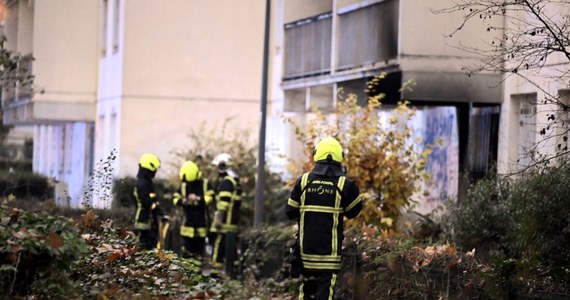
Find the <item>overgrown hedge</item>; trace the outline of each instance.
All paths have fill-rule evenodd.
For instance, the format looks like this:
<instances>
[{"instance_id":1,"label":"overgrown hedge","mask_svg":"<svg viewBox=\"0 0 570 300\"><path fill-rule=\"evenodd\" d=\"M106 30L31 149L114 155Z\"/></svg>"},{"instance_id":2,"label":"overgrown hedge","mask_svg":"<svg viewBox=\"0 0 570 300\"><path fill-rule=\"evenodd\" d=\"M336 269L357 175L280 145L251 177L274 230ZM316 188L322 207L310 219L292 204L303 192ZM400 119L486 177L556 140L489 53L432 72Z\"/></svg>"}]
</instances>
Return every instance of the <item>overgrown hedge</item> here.
<instances>
[{"instance_id":1,"label":"overgrown hedge","mask_svg":"<svg viewBox=\"0 0 570 300\"><path fill-rule=\"evenodd\" d=\"M53 186L50 185L47 177L36 173L15 171L15 172L2 171L0 174L0 190L3 194L0 196L5 197L11 194L18 198L29 199L38 199L43 200L53 198L54 192Z\"/></svg>"},{"instance_id":2,"label":"overgrown hedge","mask_svg":"<svg viewBox=\"0 0 570 300\"><path fill-rule=\"evenodd\" d=\"M10 208L3 203L0 207L0 290L3 296L12 298L26 296L31 293L43 298L50 298L56 295L65 295L65 291L69 291L72 287L70 283L61 272L69 271L74 261L87 251L85 242L81 237L71 221L66 218L45 213L33 213L14 208Z\"/></svg>"},{"instance_id":3,"label":"overgrown hedge","mask_svg":"<svg viewBox=\"0 0 570 300\"><path fill-rule=\"evenodd\" d=\"M492 263L497 270L495 281L502 281L520 293L538 297L540 293L554 293L570 295L570 203L570 165L536 169L518 179L499 177L487 178L476 183L469 189L467 198L449 207L449 228L453 229L453 233L448 235L463 249L476 249L480 258Z\"/></svg>"}]
</instances>

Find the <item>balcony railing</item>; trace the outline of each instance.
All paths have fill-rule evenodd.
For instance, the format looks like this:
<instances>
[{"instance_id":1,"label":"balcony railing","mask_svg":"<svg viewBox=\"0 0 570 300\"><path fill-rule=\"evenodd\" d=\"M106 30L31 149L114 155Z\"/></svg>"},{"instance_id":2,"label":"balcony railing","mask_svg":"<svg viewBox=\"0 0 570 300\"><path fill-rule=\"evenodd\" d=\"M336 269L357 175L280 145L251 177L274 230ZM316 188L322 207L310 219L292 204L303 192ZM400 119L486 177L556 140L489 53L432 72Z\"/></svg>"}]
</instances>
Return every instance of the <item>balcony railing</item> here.
<instances>
[{"instance_id":1,"label":"balcony railing","mask_svg":"<svg viewBox=\"0 0 570 300\"><path fill-rule=\"evenodd\" d=\"M330 72L331 61L332 13L325 14L291 23L285 25L285 78L293 78L317 75Z\"/></svg>"},{"instance_id":2,"label":"balcony railing","mask_svg":"<svg viewBox=\"0 0 570 300\"><path fill-rule=\"evenodd\" d=\"M366 6L350 7L339 9L336 16L331 13L327 13L310 18L299 20L285 25L285 69L284 80L288 80L330 74L332 68L338 71L363 67L396 58L398 51L399 0L384 0L382 1L375 1ZM333 32L332 34L333 21L337 23L336 48L332 49ZM331 56L334 52L336 56L336 66L331 66Z\"/></svg>"},{"instance_id":3,"label":"balcony railing","mask_svg":"<svg viewBox=\"0 0 570 300\"><path fill-rule=\"evenodd\" d=\"M390 0L377 3L344 13L339 14L338 64L337 70L343 70L362 66L394 58L397 56L399 0Z\"/></svg>"}]
</instances>

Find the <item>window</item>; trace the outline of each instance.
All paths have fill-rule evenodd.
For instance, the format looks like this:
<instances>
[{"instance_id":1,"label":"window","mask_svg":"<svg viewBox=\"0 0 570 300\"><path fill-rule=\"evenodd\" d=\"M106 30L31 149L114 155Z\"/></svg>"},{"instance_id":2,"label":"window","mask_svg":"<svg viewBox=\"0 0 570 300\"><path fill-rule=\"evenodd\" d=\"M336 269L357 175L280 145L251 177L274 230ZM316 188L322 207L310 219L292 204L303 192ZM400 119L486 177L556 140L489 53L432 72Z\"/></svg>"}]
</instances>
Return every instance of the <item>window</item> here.
<instances>
[{"instance_id":1,"label":"window","mask_svg":"<svg viewBox=\"0 0 570 300\"><path fill-rule=\"evenodd\" d=\"M101 31L101 46L102 56L106 56L107 42L108 18L108 0L103 0L102 3L101 20L102 24Z\"/></svg>"},{"instance_id":2,"label":"window","mask_svg":"<svg viewBox=\"0 0 570 300\"><path fill-rule=\"evenodd\" d=\"M536 151L536 117L537 113L536 106L536 94L517 95L519 107L519 119L518 142L518 161L519 169L524 169L530 165L531 165L535 157Z\"/></svg>"},{"instance_id":3,"label":"window","mask_svg":"<svg viewBox=\"0 0 570 300\"><path fill-rule=\"evenodd\" d=\"M562 152L567 152L570 144L569 143L570 136L569 132L570 126L569 127L570 117L570 90L559 91L559 104L557 107L555 114L555 118L553 126L555 130L555 150Z\"/></svg>"},{"instance_id":4,"label":"window","mask_svg":"<svg viewBox=\"0 0 570 300\"><path fill-rule=\"evenodd\" d=\"M119 47L119 36L120 16L120 0L115 0L114 4L113 15L113 51L114 53L118 51Z\"/></svg>"}]
</instances>

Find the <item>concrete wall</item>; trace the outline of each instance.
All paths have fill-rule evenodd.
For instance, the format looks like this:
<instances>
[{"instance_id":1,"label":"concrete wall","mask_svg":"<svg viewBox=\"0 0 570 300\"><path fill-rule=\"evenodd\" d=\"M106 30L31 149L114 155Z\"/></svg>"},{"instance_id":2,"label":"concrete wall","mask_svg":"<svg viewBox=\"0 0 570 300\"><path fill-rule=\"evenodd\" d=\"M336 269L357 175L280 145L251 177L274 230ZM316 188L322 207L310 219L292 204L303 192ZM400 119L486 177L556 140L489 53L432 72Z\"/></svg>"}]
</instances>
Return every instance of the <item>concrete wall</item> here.
<instances>
[{"instance_id":1,"label":"concrete wall","mask_svg":"<svg viewBox=\"0 0 570 300\"><path fill-rule=\"evenodd\" d=\"M560 112L558 105L543 102L548 99L559 99L567 102L567 98L559 96L569 90L570 75L569 77L570 65L568 59L559 53L548 56L545 67L539 69L521 70L520 75L506 76L503 95L505 100L501 107L498 162L498 172L503 175L522 170L517 161L520 157L517 148L525 142L519 132L519 118L520 97L526 95L531 95L536 98L536 135L538 140L545 140L538 147L539 153L546 155L553 155L559 143L566 147L563 140L556 138L548 138L556 133L551 125L544 135L538 135L539 131L548 126L548 115ZM563 22L562 17L570 12L570 6L566 3L549 3L544 9L554 22ZM508 16L507 23L514 18L526 17L511 12ZM562 125L559 123L553 127Z\"/></svg>"},{"instance_id":2,"label":"concrete wall","mask_svg":"<svg viewBox=\"0 0 570 300\"><path fill-rule=\"evenodd\" d=\"M499 32L490 32L484 31L487 25L483 22L472 22L468 24L461 30L455 33L453 32L462 22L463 16L456 13L450 14L446 13L438 14L431 12L453 5L452 1L446 0L426 0L422 1L412 0L399 0L400 6L399 49L401 66L402 70L461 72L461 67L471 65L478 61L476 55L457 48L459 42L465 47L480 47L490 43L493 37L499 36ZM491 25L502 25L502 20L492 20ZM454 33L452 38L445 37Z\"/></svg>"},{"instance_id":3,"label":"concrete wall","mask_svg":"<svg viewBox=\"0 0 570 300\"><path fill-rule=\"evenodd\" d=\"M34 2L34 18L33 39L33 53L35 60L33 64L33 70L35 77L35 84L45 92L34 95L34 101L68 102L79 103L84 102L94 104L96 100L98 67L99 23L99 1L85 1L61 0L55 5L50 1L40 0ZM21 6L28 1L20 1Z\"/></svg>"},{"instance_id":4,"label":"concrete wall","mask_svg":"<svg viewBox=\"0 0 570 300\"><path fill-rule=\"evenodd\" d=\"M324 13L332 11L333 7L333 0L315 0L311 1L297 0L286 0L285 5L284 20L285 24L302 19L318 15Z\"/></svg>"},{"instance_id":5,"label":"concrete wall","mask_svg":"<svg viewBox=\"0 0 570 300\"><path fill-rule=\"evenodd\" d=\"M265 7L263 2L238 2L229 0L212 2L184 1L170 1L168 5L157 6L153 0L126 1L123 14L124 26L122 45L119 50L122 57L121 104L118 119L120 148L119 176L136 174L138 158L145 152L154 152L166 163L170 158L170 153L174 148L184 144L188 133L205 122L208 128L220 127L227 118L232 118L232 125L228 130L257 129L259 120L259 100L261 88L262 54Z\"/></svg>"}]
</instances>

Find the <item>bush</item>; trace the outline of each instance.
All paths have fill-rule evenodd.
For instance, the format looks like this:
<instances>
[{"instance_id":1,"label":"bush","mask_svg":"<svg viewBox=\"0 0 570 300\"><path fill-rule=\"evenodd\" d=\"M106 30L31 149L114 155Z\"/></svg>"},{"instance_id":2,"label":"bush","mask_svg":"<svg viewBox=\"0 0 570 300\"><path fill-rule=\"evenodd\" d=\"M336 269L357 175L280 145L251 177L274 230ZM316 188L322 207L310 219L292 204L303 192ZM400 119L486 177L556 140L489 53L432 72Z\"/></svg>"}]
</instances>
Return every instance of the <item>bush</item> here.
<instances>
[{"instance_id":1,"label":"bush","mask_svg":"<svg viewBox=\"0 0 570 300\"><path fill-rule=\"evenodd\" d=\"M421 138L413 139L412 134L411 120L415 114L415 110L409 107L408 102L400 102L397 107L391 109L387 122L383 122L379 112L384 94L378 94L367 97L365 106L360 106L356 95L350 94L345 98L340 93L337 107L331 115L314 106L312 108L313 117L304 128L292 121L288 120L295 128L297 139L303 147L304 155L302 165L297 167L297 174L310 171L313 167L313 151L317 140L333 135L341 144L348 155L342 161L347 170L347 177L351 178L359 187L363 200L364 208L357 217L346 222L347 227L355 226L359 227L371 224L388 234L396 233L401 229L397 226L404 210L413 204L412 196L422 189L422 181L429 178L429 174L425 170L427 159L434 145L429 144L425 145ZM376 87L385 74L371 80L367 85L370 90Z\"/></svg>"},{"instance_id":2,"label":"bush","mask_svg":"<svg viewBox=\"0 0 570 300\"><path fill-rule=\"evenodd\" d=\"M235 161L234 170L238 173L243 190L241 197L240 216L240 222L244 227L253 225L254 203L256 190L257 170L257 146L249 141L251 132L243 130L233 134L227 134L225 130L227 123L221 129L217 128L208 130L203 125L199 128L190 132L189 137L192 147L188 149L175 149L174 154L177 160L171 163L177 169L187 160L192 160L199 166L204 177L214 183L218 176L216 169L211 163L215 156L224 152L230 154ZM274 224L285 220L284 204L288 201L289 192L285 183L278 174L272 172L266 168L265 173L264 207L264 224ZM178 177L172 181L179 182Z\"/></svg>"},{"instance_id":3,"label":"bush","mask_svg":"<svg viewBox=\"0 0 570 300\"><path fill-rule=\"evenodd\" d=\"M570 272L570 165L565 165L561 167L549 168L535 171L515 185L511 194L511 202L513 217L515 224L512 239L514 248L519 257L528 259L533 266L547 268L547 272L556 278L569 278Z\"/></svg>"},{"instance_id":4,"label":"bush","mask_svg":"<svg viewBox=\"0 0 570 300\"><path fill-rule=\"evenodd\" d=\"M59 298L67 294L61 291L68 289L71 283L67 277L52 277L48 281L49 274L62 274L69 270L75 260L87 250L86 245L71 221L66 218L45 213L32 213L13 208L9 208L3 203L0 209L0 287L4 296L25 296L32 292L42 298Z\"/></svg>"},{"instance_id":5,"label":"bush","mask_svg":"<svg viewBox=\"0 0 570 300\"><path fill-rule=\"evenodd\" d=\"M509 253L512 247L510 237L514 224L514 220L510 210L510 201L509 197L511 185L508 179L497 177L485 178L470 186L467 192L467 197L459 202L452 202L448 203L446 216L444 218L448 225L446 234L451 238L462 248L466 250L476 249L479 257L486 260L490 258L488 254L491 256L503 256Z\"/></svg>"},{"instance_id":6,"label":"bush","mask_svg":"<svg viewBox=\"0 0 570 300\"><path fill-rule=\"evenodd\" d=\"M567 281L570 271L570 212L568 208L570 204L570 168L567 164L557 167L537 168L518 179L497 177L484 179L476 183L470 188L466 199L450 206L448 213L449 228L453 230L452 239L463 249L476 249L479 257L493 264L494 273L488 276L497 282L502 282L504 290L509 282L519 292L537 296L536 292L570 293L570 287Z\"/></svg>"},{"instance_id":7,"label":"bush","mask_svg":"<svg viewBox=\"0 0 570 300\"><path fill-rule=\"evenodd\" d=\"M39 174L28 172L21 172L17 171L15 172L0 172L0 191L4 191L2 197L6 197L11 194L17 198L33 199L32 198L43 200L53 198L54 192L53 186L49 184L48 178Z\"/></svg>"}]
</instances>

